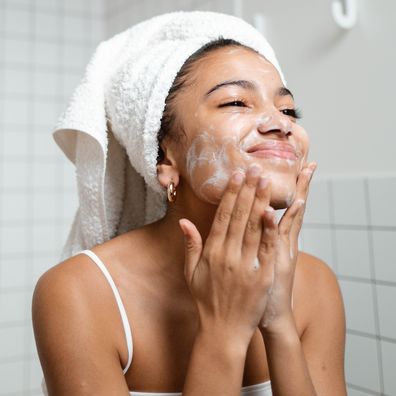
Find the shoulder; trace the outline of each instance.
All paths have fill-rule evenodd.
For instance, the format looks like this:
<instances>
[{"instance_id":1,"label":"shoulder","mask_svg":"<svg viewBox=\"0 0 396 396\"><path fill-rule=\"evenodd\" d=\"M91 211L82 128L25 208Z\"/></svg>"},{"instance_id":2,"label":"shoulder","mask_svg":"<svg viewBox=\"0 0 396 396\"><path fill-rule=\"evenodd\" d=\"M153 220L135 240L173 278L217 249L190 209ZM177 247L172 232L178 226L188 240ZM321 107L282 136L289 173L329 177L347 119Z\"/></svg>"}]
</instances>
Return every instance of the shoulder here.
<instances>
[{"instance_id":1,"label":"shoulder","mask_svg":"<svg viewBox=\"0 0 396 396\"><path fill-rule=\"evenodd\" d=\"M35 287L32 300L32 319L35 339L40 360L47 383L52 389L75 389L90 384L90 389L95 384L101 382L103 386L111 386L100 376L105 372L114 376L116 382L123 386L122 368L127 360L127 351L124 351L124 334L114 296L106 280L91 258L84 254L78 254L52 267L40 277ZM68 394L78 394L73 391ZM87 378L80 374L85 373Z\"/></svg>"},{"instance_id":2,"label":"shoulder","mask_svg":"<svg viewBox=\"0 0 396 396\"><path fill-rule=\"evenodd\" d=\"M49 303L54 299L68 297L69 304L75 300L79 301L78 306L82 306L87 299L89 292L91 282L87 282L87 278L93 276L95 272L90 258L84 254L78 254L52 267L41 275L36 284L33 295L33 303L44 302Z\"/></svg>"},{"instance_id":3,"label":"shoulder","mask_svg":"<svg viewBox=\"0 0 396 396\"><path fill-rule=\"evenodd\" d=\"M326 262L310 254L300 251L297 258L296 269L296 277L298 277L299 282L304 283L306 287L309 285L309 290L316 292L323 289L323 287L327 290L333 289L334 292L338 287L338 283L336 275Z\"/></svg>"},{"instance_id":4,"label":"shoulder","mask_svg":"<svg viewBox=\"0 0 396 396\"><path fill-rule=\"evenodd\" d=\"M67 394L82 395L91 394L93 388L102 390L104 394L110 394L112 389L123 390L117 394L126 394L126 386L122 371L122 367L126 358L120 352L123 345L123 336L122 329L112 293L103 276L87 255L79 254L56 265L44 273L39 279L34 289L32 304L32 320L37 349L47 386L50 394Z\"/></svg>"},{"instance_id":5,"label":"shoulder","mask_svg":"<svg viewBox=\"0 0 396 396\"><path fill-rule=\"evenodd\" d=\"M307 327L317 320L328 318L336 318L342 327L345 320L344 315L344 306L340 287L336 275L329 265L322 260L314 256L304 252L299 252L296 265L295 284L295 293L301 308L301 312Z\"/></svg>"},{"instance_id":6,"label":"shoulder","mask_svg":"<svg viewBox=\"0 0 396 396\"><path fill-rule=\"evenodd\" d=\"M84 254L78 254L54 266L41 275L35 286L32 299L32 319L37 344L45 349L47 353L55 353L53 349L59 350L60 339L71 344L83 346L79 343L90 338L91 342L106 340L107 350L118 351L117 330L111 323L118 323L118 314L112 292L106 280L91 258Z\"/></svg>"}]
</instances>

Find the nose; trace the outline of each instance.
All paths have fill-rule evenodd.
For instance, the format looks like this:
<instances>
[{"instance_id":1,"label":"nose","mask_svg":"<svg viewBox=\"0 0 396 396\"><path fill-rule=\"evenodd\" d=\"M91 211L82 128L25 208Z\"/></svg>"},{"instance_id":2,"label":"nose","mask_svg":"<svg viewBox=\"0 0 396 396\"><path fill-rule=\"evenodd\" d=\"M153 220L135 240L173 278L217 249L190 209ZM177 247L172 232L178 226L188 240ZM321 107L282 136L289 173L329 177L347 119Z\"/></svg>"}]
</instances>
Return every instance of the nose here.
<instances>
[{"instance_id":1,"label":"nose","mask_svg":"<svg viewBox=\"0 0 396 396\"><path fill-rule=\"evenodd\" d=\"M257 120L257 128L258 132L263 134L271 132L272 133L281 133L286 136L290 136L292 133L293 125L291 121L288 116L283 114L278 110L270 113L264 114Z\"/></svg>"}]
</instances>

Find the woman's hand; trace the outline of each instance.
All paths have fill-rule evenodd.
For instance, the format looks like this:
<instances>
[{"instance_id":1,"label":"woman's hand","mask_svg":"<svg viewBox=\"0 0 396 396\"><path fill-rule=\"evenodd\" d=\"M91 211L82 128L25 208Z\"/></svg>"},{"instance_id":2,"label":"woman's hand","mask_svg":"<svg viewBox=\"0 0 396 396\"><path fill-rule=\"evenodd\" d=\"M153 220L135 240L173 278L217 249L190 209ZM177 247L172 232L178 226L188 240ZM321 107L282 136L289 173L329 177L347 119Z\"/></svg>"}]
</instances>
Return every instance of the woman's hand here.
<instances>
[{"instance_id":1,"label":"woman's hand","mask_svg":"<svg viewBox=\"0 0 396 396\"><path fill-rule=\"evenodd\" d=\"M316 167L316 163L311 163L302 170L298 177L295 198L292 205L285 212L278 225L273 212L271 217L270 226L263 232L268 234L269 245L261 245L262 249L259 250L258 258L261 266L271 266L273 273L273 283L268 294L268 299L264 314L260 320L259 327L262 332L275 333L286 329L288 324L293 323L292 306L292 293L296 262L298 251L298 237L302 224L310 182L314 171Z\"/></svg>"},{"instance_id":2,"label":"woman's hand","mask_svg":"<svg viewBox=\"0 0 396 396\"><path fill-rule=\"evenodd\" d=\"M270 245L274 234L262 231L272 226L271 218L268 214L270 195L268 179L260 177L261 169L260 165L254 165L249 168L245 180L243 173L235 173L230 180L217 209L214 220L204 246L200 235L194 224L183 218L179 223L185 237L185 277L190 291L196 302L199 314L201 330L213 332L221 329L244 341L248 345L254 332L257 328L266 306L268 293L272 285L273 278L270 269L271 263L265 263L266 256L262 256L263 262L260 266L257 259L258 251L266 252L266 247Z\"/></svg>"}]
</instances>

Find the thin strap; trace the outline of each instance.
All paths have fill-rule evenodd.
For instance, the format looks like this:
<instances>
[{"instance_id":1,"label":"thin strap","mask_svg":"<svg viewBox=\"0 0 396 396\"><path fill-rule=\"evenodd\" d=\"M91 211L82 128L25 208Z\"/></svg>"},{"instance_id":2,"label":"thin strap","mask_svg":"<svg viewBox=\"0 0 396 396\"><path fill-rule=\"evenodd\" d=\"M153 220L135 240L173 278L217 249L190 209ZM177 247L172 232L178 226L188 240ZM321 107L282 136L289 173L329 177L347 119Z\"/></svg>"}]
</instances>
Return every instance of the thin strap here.
<instances>
[{"instance_id":1,"label":"thin strap","mask_svg":"<svg viewBox=\"0 0 396 396\"><path fill-rule=\"evenodd\" d=\"M118 290L110 274L104 264L94 252L90 250L84 250L80 252L89 256L97 265L101 270L105 276L109 283L112 289L120 312L125 334L127 344L128 354L128 361L125 368L123 369L123 373L126 373L131 363L132 359L133 346L132 341L132 335L131 330L124 306Z\"/></svg>"}]
</instances>

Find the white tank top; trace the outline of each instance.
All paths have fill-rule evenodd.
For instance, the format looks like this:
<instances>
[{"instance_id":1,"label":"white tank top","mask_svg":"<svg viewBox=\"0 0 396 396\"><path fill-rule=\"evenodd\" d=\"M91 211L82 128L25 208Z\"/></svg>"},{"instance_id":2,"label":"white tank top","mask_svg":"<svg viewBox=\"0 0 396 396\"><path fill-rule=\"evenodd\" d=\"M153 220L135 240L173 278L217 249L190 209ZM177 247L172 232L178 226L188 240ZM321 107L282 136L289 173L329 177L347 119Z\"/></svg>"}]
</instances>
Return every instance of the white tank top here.
<instances>
[{"instance_id":1,"label":"white tank top","mask_svg":"<svg viewBox=\"0 0 396 396\"><path fill-rule=\"evenodd\" d=\"M133 347L131 330L127 315L119 292L111 276L106 267L96 254L90 250L84 250L77 254L86 254L95 262L104 275L113 291L120 313L126 339L128 354L128 360L126 365L123 370L124 375L129 368L132 361ZM262 383L246 386L241 388L241 396L272 396L271 383L267 381ZM172 392L165 393L149 392L143 392L131 391L129 395L138 396L182 396L181 392L172 393ZM46 386L44 377L41 383L43 394L48 396L48 392Z\"/></svg>"}]
</instances>

